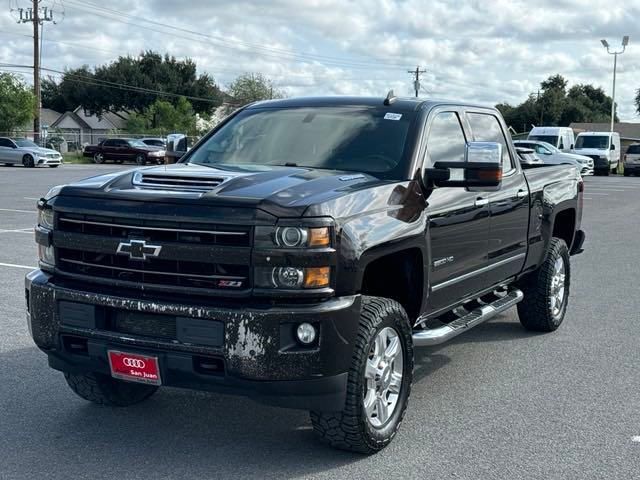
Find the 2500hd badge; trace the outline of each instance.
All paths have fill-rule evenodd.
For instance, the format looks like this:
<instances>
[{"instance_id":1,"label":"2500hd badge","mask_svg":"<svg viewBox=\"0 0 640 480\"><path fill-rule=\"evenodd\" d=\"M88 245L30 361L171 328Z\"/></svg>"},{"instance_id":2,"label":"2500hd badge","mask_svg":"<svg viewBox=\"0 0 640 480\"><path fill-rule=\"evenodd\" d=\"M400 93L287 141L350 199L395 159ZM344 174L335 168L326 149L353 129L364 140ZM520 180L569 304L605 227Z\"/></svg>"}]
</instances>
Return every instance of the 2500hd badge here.
<instances>
[{"instance_id":1,"label":"2500hd badge","mask_svg":"<svg viewBox=\"0 0 640 480\"><path fill-rule=\"evenodd\" d=\"M125 406L144 401L162 385L234 393L275 405L309 410L315 433L331 446L366 453L377 452L393 441L406 411L413 378L414 349L442 343L516 305L524 329L551 333L562 324L570 300L571 256L581 252L585 236L581 229L583 180L575 167L564 165L524 170L499 111L467 103L397 98L390 93L386 98L303 98L254 103L234 113L200 141L175 165L115 172L55 188L39 201L36 235L40 258L39 268L26 276L28 321L33 339L78 396L100 404Z\"/></svg>"}]
</instances>

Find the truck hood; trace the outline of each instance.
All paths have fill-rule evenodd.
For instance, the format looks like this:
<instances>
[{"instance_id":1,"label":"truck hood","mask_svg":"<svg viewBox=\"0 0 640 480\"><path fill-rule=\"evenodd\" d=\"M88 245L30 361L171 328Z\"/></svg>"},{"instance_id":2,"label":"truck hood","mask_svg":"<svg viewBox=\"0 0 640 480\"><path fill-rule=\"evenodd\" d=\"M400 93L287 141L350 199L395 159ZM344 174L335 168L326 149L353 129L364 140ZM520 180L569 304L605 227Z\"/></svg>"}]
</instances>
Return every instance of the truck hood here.
<instances>
[{"instance_id":1,"label":"truck hood","mask_svg":"<svg viewBox=\"0 0 640 480\"><path fill-rule=\"evenodd\" d=\"M212 167L193 164L176 164L174 165L132 169L93 177L62 187L58 194L65 196L82 196L119 201L165 202L236 207L249 207L258 208L277 216L302 216L307 208L360 190L394 182L384 181L363 173L293 167L249 165Z\"/></svg>"}]
</instances>

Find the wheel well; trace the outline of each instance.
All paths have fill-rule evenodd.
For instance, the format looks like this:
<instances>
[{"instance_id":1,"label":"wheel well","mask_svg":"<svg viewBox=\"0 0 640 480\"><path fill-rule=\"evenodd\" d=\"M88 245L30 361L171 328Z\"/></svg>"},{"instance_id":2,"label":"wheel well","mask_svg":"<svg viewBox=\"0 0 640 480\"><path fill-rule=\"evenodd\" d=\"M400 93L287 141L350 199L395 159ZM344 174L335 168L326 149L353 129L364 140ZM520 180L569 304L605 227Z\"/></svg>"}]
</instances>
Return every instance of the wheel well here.
<instances>
[{"instance_id":1,"label":"wheel well","mask_svg":"<svg viewBox=\"0 0 640 480\"><path fill-rule=\"evenodd\" d=\"M552 236L559 238L564 240L570 250L575 232L575 212L572 208L558 213L555 218L553 232Z\"/></svg>"},{"instance_id":2,"label":"wheel well","mask_svg":"<svg viewBox=\"0 0 640 480\"><path fill-rule=\"evenodd\" d=\"M368 264L365 270L362 285L361 293L365 295L378 296L393 299L401 304L412 321L419 315L422 302L424 280L423 275L423 259L421 251L417 247L390 254L375 260Z\"/></svg>"}]
</instances>

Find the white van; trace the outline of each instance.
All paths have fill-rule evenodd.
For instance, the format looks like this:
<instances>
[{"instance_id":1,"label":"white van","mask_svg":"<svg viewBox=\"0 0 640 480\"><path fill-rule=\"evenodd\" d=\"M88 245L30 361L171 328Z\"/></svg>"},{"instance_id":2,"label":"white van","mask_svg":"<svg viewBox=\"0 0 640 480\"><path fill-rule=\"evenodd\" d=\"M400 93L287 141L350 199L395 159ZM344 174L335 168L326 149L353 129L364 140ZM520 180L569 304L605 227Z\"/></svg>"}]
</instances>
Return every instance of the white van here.
<instances>
[{"instance_id":1,"label":"white van","mask_svg":"<svg viewBox=\"0 0 640 480\"><path fill-rule=\"evenodd\" d=\"M541 141L549 143L559 150L567 153L571 153L574 147L574 133L572 129L568 127L533 127L528 136L527 140Z\"/></svg>"},{"instance_id":2,"label":"white van","mask_svg":"<svg viewBox=\"0 0 640 480\"><path fill-rule=\"evenodd\" d=\"M575 146L575 153L593 158L594 162L594 170L596 174L609 175L609 172L615 173L617 169L621 154L620 135L616 132L582 132L577 135Z\"/></svg>"}]
</instances>

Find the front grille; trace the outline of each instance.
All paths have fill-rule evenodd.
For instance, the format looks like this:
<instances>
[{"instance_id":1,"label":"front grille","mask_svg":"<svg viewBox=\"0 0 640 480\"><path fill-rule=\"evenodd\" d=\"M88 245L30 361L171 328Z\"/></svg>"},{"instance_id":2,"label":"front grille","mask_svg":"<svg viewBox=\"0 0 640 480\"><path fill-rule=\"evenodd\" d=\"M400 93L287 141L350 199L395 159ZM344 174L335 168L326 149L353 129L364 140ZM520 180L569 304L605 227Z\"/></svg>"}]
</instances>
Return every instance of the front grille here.
<instances>
[{"instance_id":1,"label":"front grille","mask_svg":"<svg viewBox=\"0 0 640 480\"><path fill-rule=\"evenodd\" d=\"M208 191L221 184L225 179L219 176L204 176L206 175L195 176L167 174L155 174L138 172L134 175L133 184L140 187L155 189L193 191Z\"/></svg>"},{"instance_id":2,"label":"front grille","mask_svg":"<svg viewBox=\"0 0 640 480\"><path fill-rule=\"evenodd\" d=\"M138 219L129 219L71 214L58 214L54 240L56 251L58 272L100 283L126 284L141 289L158 289L169 292L172 287L179 289L194 289L194 293L243 291L250 288L250 253L251 231L250 227L225 226L178 222L162 222ZM156 248L149 248L153 254L142 258L122 249L123 245L129 247L134 240Z\"/></svg>"}]
</instances>

